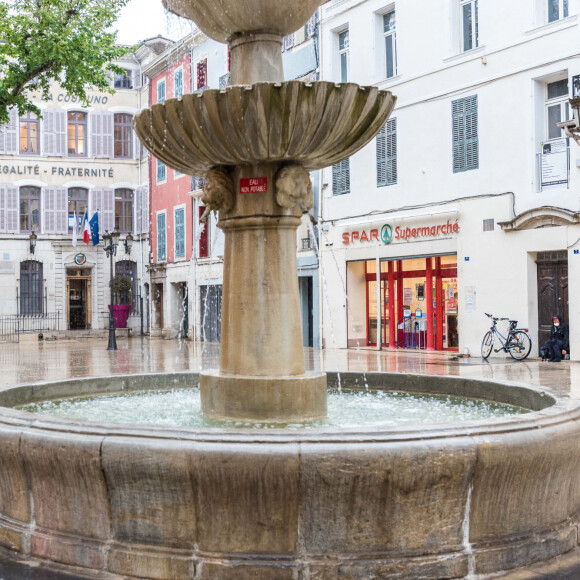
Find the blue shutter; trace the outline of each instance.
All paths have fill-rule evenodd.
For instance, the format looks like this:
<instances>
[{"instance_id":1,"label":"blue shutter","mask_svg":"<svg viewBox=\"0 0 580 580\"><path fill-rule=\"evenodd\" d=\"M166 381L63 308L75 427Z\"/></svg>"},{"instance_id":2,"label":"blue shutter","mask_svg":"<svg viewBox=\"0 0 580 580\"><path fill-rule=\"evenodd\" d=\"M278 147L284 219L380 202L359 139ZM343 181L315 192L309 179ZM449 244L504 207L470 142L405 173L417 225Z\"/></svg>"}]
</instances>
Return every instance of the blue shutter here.
<instances>
[{"instance_id":1,"label":"blue shutter","mask_svg":"<svg viewBox=\"0 0 580 580\"><path fill-rule=\"evenodd\" d=\"M164 163L158 160L155 161L157 161L156 170L156 179L158 183L166 180L166 167Z\"/></svg>"},{"instance_id":2,"label":"blue shutter","mask_svg":"<svg viewBox=\"0 0 580 580\"><path fill-rule=\"evenodd\" d=\"M166 217L165 213L157 214L157 261L166 261Z\"/></svg>"},{"instance_id":3,"label":"blue shutter","mask_svg":"<svg viewBox=\"0 0 580 580\"><path fill-rule=\"evenodd\" d=\"M452 102L452 129L453 151L453 173L479 168L478 155L478 114L477 95L463 98Z\"/></svg>"},{"instance_id":4,"label":"blue shutter","mask_svg":"<svg viewBox=\"0 0 580 580\"><path fill-rule=\"evenodd\" d=\"M393 119L389 119L385 126L379 132L376 139L377 167L377 186L387 186L397 184L397 148L396 125L396 118Z\"/></svg>"},{"instance_id":5,"label":"blue shutter","mask_svg":"<svg viewBox=\"0 0 580 580\"><path fill-rule=\"evenodd\" d=\"M350 158L348 158L332 166L333 190L333 195L342 195L350 192Z\"/></svg>"},{"instance_id":6,"label":"blue shutter","mask_svg":"<svg viewBox=\"0 0 580 580\"><path fill-rule=\"evenodd\" d=\"M179 208L175 210L174 218L175 249L175 258L181 258L185 257L185 212L184 208Z\"/></svg>"}]
</instances>

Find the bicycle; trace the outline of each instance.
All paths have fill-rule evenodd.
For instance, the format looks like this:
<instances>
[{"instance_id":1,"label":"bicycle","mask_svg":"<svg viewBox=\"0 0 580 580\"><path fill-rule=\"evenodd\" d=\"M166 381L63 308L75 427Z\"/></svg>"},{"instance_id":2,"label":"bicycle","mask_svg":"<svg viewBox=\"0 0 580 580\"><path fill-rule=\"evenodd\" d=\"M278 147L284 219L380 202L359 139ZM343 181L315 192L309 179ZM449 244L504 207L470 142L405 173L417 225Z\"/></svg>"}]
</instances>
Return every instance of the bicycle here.
<instances>
[{"instance_id":1,"label":"bicycle","mask_svg":"<svg viewBox=\"0 0 580 580\"><path fill-rule=\"evenodd\" d=\"M492 350L497 353L501 350L508 353L516 360L524 360L529 354L531 350L532 342L527 329L516 328L517 321L506 318L501 318L493 317L491 314L485 313L487 317L491 318L493 322L491 328L484 336L481 347L481 355L484 360L490 356ZM504 337L497 328L497 322L505 320L509 321L508 334ZM493 350L496 335L502 347Z\"/></svg>"}]
</instances>

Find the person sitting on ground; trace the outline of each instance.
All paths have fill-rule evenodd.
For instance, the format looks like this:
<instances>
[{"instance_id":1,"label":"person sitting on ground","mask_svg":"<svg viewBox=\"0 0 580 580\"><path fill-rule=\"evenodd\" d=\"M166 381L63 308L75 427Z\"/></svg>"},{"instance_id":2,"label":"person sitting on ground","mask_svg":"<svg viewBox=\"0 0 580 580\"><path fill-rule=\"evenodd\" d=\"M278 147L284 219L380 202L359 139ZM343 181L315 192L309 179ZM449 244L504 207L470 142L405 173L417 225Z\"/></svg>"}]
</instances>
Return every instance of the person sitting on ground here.
<instances>
[{"instance_id":1,"label":"person sitting on ground","mask_svg":"<svg viewBox=\"0 0 580 580\"><path fill-rule=\"evenodd\" d=\"M550 333L550 338L546 344L545 349L549 358L549 362L560 362L563 356L569 352L569 329L567 324L562 319L560 315L553 316L553 322Z\"/></svg>"}]
</instances>

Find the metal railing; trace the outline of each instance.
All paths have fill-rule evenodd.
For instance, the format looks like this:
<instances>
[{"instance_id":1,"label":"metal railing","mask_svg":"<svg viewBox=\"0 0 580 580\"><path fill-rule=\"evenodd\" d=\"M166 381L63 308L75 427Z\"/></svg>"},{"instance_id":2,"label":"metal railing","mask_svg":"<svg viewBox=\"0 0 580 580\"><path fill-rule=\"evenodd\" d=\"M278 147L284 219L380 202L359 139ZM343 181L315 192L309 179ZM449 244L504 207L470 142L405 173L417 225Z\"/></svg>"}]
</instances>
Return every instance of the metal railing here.
<instances>
[{"instance_id":1,"label":"metal railing","mask_svg":"<svg viewBox=\"0 0 580 580\"><path fill-rule=\"evenodd\" d=\"M4 315L0 316L0 342L18 342L20 334L29 333L58 332L60 329L60 312L32 315Z\"/></svg>"}]
</instances>

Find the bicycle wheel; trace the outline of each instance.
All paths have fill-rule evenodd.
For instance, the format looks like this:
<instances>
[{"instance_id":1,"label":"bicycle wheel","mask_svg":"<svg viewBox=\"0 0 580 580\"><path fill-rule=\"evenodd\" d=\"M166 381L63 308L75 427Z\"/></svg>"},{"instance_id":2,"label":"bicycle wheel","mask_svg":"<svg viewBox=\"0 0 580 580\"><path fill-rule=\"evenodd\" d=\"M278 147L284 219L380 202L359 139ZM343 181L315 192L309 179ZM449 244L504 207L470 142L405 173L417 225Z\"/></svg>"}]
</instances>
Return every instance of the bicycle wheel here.
<instances>
[{"instance_id":1,"label":"bicycle wheel","mask_svg":"<svg viewBox=\"0 0 580 580\"><path fill-rule=\"evenodd\" d=\"M509 351L510 355L516 360L524 360L530 354L532 343L530 336L525 331L517 331L512 334L510 342Z\"/></svg>"},{"instance_id":2,"label":"bicycle wheel","mask_svg":"<svg viewBox=\"0 0 580 580\"><path fill-rule=\"evenodd\" d=\"M485 335L482 342L481 349L481 355L483 359L487 359L489 357L493 347L494 341L494 334L489 330Z\"/></svg>"}]
</instances>

